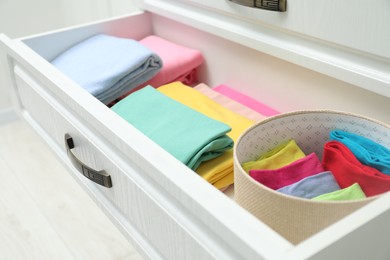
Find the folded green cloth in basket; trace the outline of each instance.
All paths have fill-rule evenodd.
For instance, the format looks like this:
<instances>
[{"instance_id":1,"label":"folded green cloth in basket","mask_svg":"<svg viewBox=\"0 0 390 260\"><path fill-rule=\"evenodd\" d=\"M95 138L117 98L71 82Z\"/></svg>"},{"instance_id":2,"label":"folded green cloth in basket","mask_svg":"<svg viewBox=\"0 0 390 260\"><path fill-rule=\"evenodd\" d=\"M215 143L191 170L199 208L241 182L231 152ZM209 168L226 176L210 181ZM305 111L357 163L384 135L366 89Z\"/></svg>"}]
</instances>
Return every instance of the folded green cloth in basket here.
<instances>
[{"instance_id":1,"label":"folded green cloth in basket","mask_svg":"<svg viewBox=\"0 0 390 260\"><path fill-rule=\"evenodd\" d=\"M131 39L115 37L103 34L98 34L83 41L66 50L51 61L52 64L102 102L108 104L124 94L144 83L157 74L162 67L162 61L160 57L144 46L137 41Z\"/></svg>"},{"instance_id":2,"label":"folded green cloth in basket","mask_svg":"<svg viewBox=\"0 0 390 260\"><path fill-rule=\"evenodd\" d=\"M210 118L166 96L150 86L146 86L123 99L112 107L111 109L179 160L194 170L203 162L217 157L227 150L233 148L233 140L225 134L231 130L229 126L216 120Z\"/></svg>"},{"instance_id":3,"label":"folded green cloth in basket","mask_svg":"<svg viewBox=\"0 0 390 260\"><path fill-rule=\"evenodd\" d=\"M365 194L358 183L355 183L350 186L343 189L320 195L316 197L312 198L312 200L321 201L333 201L350 200L354 200L367 198Z\"/></svg>"}]
</instances>

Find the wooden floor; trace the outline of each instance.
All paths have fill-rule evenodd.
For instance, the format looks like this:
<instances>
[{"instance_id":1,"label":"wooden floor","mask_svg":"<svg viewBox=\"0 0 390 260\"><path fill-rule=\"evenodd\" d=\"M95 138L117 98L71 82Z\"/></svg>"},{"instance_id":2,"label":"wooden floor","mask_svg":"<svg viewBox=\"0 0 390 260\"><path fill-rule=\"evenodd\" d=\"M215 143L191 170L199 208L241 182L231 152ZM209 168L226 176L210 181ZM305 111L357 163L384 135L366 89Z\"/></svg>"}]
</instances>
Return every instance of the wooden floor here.
<instances>
[{"instance_id":1,"label":"wooden floor","mask_svg":"<svg viewBox=\"0 0 390 260\"><path fill-rule=\"evenodd\" d=\"M21 259L36 260L52 259L107 260L142 259L136 252L131 245L113 225L66 171L36 133L23 120L0 126L0 259L9 259L16 260Z\"/></svg>"}]
</instances>

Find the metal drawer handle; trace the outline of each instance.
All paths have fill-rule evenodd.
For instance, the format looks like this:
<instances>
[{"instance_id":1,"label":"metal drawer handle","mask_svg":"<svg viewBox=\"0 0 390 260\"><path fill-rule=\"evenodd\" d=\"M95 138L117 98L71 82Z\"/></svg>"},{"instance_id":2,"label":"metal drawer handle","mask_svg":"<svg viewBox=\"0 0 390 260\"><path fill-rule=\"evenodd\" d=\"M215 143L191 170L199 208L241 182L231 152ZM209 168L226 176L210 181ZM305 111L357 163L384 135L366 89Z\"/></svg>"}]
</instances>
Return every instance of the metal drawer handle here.
<instances>
[{"instance_id":1,"label":"metal drawer handle","mask_svg":"<svg viewBox=\"0 0 390 260\"><path fill-rule=\"evenodd\" d=\"M75 146L73 140L73 139L70 135L66 133L65 136L65 144L67 152L68 155L72 163L78 170L81 173L86 177L96 183L108 188L112 187L112 184L110 175L105 172L104 170L98 171L91 168L87 166L76 157L72 150Z\"/></svg>"},{"instance_id":2,"label":"metal drawer handle","mask_svg":"<svg viewBox=\"0 0 390 260\"><path fill-rule=\"evenodd\" d=\"M244 6L256 8L269 10L273 11L286 12L287 0L228 0L230 1L237 4L244 5Z\"/></svg>"}]
</instances>

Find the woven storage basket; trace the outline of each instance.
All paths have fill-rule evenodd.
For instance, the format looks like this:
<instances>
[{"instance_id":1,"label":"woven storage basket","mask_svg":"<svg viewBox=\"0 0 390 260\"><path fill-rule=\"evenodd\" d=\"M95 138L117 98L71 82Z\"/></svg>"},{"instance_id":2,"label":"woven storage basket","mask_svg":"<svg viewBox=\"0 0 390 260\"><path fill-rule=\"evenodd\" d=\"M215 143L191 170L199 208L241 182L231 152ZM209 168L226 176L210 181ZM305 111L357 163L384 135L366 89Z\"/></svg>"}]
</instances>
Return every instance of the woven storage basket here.
<instances>
[{"instance_id":1,"label":"woven storage basket","mask_svg":"<svg viewBox=\"0 0 390 260\"><path fill-rule=\"evenodd\" d=\"M293 138L305 154L315 152L321 161L324 145L329 139L329 132L334 129L339 129L364 136L386 147L390 148L390 126L374 120L360 116L336 111L314 110L310 111L300 111L283 114L269 118L253 126L243 133L236 143L234 148L235 194L235 201L240 205L295 245L368 203L380 195L361 200L349 201L313 201L286 195L273 190L257 182L245 172L241 166L243 162L257 159L260 155Z\"/></svg>"}]
</instances>

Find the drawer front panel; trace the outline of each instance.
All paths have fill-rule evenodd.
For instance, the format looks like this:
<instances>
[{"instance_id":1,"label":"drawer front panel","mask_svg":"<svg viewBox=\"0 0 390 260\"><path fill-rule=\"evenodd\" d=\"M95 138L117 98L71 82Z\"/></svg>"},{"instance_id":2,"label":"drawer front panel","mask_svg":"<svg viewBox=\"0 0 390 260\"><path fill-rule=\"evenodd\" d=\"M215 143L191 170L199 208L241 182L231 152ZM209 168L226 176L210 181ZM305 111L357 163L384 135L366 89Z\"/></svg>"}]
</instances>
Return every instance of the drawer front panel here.
<instances>
[{"instance_id":1,"label":"drawer front panel","mask_svg":"<svg viewBox=\"0 0 390 260\"><path fill-rule=\"evenodd\" d=\"M379 0L374 3L366 0L346 0L342 1L332 0L318 0L314 2L310 0L286 0L286 4L287 8L285 12L270 11L254 7L252 3L263 3L268 1L233 0L217 0L213 1L191 0L174 0L171 2L181 2L184 4L198 6L213 10L213 12L218 12L244 20L249 20L259 25L263 24L278 30L283 30L290 33L297 33L306 36L365 52L390 59L390 49L387 47L390 43L390 39L386 30L386 25L390 23L390 3L385 0Z\"/></svg>"},{"instance_id":2,"label":"drawer front panel","mask_svg":"<svg viewBox=\"0 0 390 260\"><path fill-rule=\"evenodd\" d=\"M213 259L212 251L204 247L179 225L177 220L173 218L145 192L145 186L141 187L127 176L123 169L119 168L113 161L107 158L107 154L114 151L104 151L93 145L94 139L94 133L72 117L71 113L40 87L38 83L19 67L15 66L15 75L19 96L25 115L29 117L51 138L53 143L65 152L64 136L66 132L72 136L75 144L74 154L85 164L97 169L103 169L111 175L113 188L106 188L92 182L79 173L77 178L81 178L81 182L85 185L93 185L114 205L118 208L130 224L144 237L144 241L149 241L149 248L154 248L154 252L149 252L151 258L180 259ZM128 166L125 171L141 171L139 169ZM66 164L71 163L67 160Z\"/></svg>"}]
</instances>

